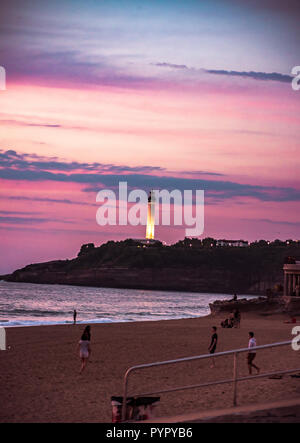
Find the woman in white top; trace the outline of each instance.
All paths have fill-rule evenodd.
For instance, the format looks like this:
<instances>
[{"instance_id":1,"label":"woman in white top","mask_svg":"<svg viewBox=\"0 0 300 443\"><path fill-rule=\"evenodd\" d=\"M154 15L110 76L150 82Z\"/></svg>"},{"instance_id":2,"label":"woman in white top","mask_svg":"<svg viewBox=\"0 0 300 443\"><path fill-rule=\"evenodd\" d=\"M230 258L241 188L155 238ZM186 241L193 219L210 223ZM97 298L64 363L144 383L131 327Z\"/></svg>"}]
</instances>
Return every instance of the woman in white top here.
<instances>
[{"instance_id":1,"label":"woman in white top","mask_svg":"<svg viewBox=\"0 0 300 443\"><path fill-rule=\"evenodd\" d=\"M253 362L256 356L256 352L255 350L251 350L251 348L255 348L257 345L255 337L254 339L254 334L253 332L249 332L249 341L248 345L249 351L247 357L248 367L250 376L252 373L252 368L256 368L258 374L260 372L260 368L256 366Z\"/></svg>"},{"instance_id":2,"label":"woman in white top","mask_svg":"<svg viewBox=\"0 0 300 443\"><path fill-rule=\"evenodd\" d=\"M90 340L90 335L87 330L85 330L78 345L79 349L79 354L81 361L81 365L80 374L82 373L85 368L86 364L91 353Z\"/></svg>"}]
</instances>

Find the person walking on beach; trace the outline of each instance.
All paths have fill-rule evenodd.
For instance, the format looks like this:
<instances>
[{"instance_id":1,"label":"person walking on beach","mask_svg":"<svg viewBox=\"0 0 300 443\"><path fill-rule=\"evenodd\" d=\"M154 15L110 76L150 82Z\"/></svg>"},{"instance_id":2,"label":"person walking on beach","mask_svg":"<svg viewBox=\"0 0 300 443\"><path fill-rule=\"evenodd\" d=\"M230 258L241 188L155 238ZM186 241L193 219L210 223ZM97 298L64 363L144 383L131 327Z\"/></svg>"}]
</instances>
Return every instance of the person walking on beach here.
<instances>
[{"instance_id":1,"label":"person walking on beach","mask_svg":"<svg viewBox=\"0 0 300 443\"><path fill-rule=\"evenodd\" d=\"M210 345L208 349L211 355L215 353L218 339L218 336L216 332L218 327L214 326L212 328L212 334L211 341ZM212 361L211 368L214 368L215 366L215 364L214 357L211 358Z\"/></svg>"},{"instance_id":2,"label":"person walking on beach","mask_svg":"<svg viewBox=\"0 0 300 443\"><path fill-rule=\"evenodd\" d=\"M80 375L82 373L86 366L86 364L91 354L90 337L90 326L86 327L82 335L78 345L79 349L79 354L81 361Z\"/></svg>"},{"instance_id":3,"label":"person walking on beach","mask_svg":"<svg viewBox=\"0 0 300 443\"><path fill-rule=\"evenodd\" d=\"M74 309L73 314L73 324L76 325L77 312L76 309Z\"/></svg>"},{"instance_id":4,"label":"person walking on beach","mask_svg":"<svg viewBox=\"0 0 300 443\"><path fill-rule=\"evenodd\" d=\"M249 332L249 339L248 348L250 349L247 356L248 367L249 369L249 374L252 375L252 368L254 367L257 371L258 375L260 371L260 368L256 366L253 362L256 356L256 352L255 351L251 351L251 347L252 348L257 346L256 339L254 338L254 334L253 332Z\"/></svg>"}]
</instances>

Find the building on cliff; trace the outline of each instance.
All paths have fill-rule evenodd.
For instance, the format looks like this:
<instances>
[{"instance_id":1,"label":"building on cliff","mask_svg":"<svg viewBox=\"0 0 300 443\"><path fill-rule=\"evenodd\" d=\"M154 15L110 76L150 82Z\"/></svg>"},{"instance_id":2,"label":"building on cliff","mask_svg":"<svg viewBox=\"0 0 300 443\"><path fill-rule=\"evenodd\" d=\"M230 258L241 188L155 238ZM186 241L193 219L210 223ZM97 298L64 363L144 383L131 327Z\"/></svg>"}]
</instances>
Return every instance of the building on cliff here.
<instances>
[{"instance_id":1,"label":"building on cliff","mask_svg":"<svg viewBox=\"0 0 300 443\"><path fill-rule=\"evenodd\" d=\"M245 247L249 246L248 241L242 240L231 240L221 239L216 241L216 246L219 247Z\"/></svg>"},{"instance_id":2,"label":"building on cliff","mask_svg":"<svg viewBox=\"0 0 300 443\"><path fill-rule=\"evenodd\" d=\"M284 296L299 296L300 294L300 261L297 261L291 258L288 258L287 263L285 263L283 267L284 273Z\"/></svg>"}]
</instances>

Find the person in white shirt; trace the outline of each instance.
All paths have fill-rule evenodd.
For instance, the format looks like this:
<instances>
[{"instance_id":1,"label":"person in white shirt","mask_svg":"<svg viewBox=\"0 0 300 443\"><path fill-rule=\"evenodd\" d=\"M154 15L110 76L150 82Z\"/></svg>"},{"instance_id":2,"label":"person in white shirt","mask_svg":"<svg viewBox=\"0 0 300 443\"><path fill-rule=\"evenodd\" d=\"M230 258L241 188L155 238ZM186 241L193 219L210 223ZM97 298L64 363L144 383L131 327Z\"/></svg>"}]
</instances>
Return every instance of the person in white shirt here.
<instances>
[{"instance_id":1,"label":"person in white shirt","mask_svg":"<svg viewBox=\"0 0 300 443\"><path fill-rule=\"evenodd\" d=\"M256 339L254 338L254 334L253 332L249 332L249 341L248 345L249 351L247 357L249 372L250 376L252 373L252 368L254 367L257 371L258 374L260 372L260 368L257 367L253 362L256 356L256 354L255 350L250 351L252 350L250 349L257 346Z\"/></svg>"},{"instance_id":2,"label":"person in white shirt","mask_svg":"<svg viewBox=\"0 0 300 443\"><path fill-rule=\"evenodd\" d=\"M80 375L82 373L86 366L86 364L89 358L91 353L90 340L90 335L86 328L82 335L81 339L78 344L79 350L79 354L81 361Z\"/></svg>"}]
</instances>

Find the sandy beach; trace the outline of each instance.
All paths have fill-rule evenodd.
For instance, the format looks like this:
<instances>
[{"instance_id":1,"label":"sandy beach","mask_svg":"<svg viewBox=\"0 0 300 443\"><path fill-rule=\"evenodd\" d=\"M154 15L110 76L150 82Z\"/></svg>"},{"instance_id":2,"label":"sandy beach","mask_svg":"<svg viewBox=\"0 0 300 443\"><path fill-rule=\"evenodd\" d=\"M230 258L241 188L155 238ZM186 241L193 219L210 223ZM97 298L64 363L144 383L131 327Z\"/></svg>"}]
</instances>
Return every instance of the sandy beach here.
<instances>
[{"instance_id":1,"label":"sandy beach","mask_svg":"<svg viewBox=\"0 0 300 443\"><path fill-rule=\"evenodd\" d=\"M41 326L16 328L7 328L7 343L12 349L0 352L0 422L111 422L111 395L122 395L122 381L126 369L133 365L178 358L207 353L211 332L211 326L218 325L219 342L217 351L246 347L248 342L248 331L254 330L258 345L291 339L292 324L284 324L285 316L264 317L251 314L244 316L240 329L223 329L219 327L221 318L205 317L194 319L151 322L103 324L92 325L92 355L84 373L79 375L80 364L77 347L84 325ZM141 371L133 375L129 384L129 395L176 385L195 384L232 376L232 356L216 359L216 368L211 369L208 361L192 362ZM232 406L232 385L216 386L161 395L161 401L157 411L160 417ZM265 379L240 382L238 386L238 405L242 405L300 397L300 379L286 375L281 380ZM256 361L262 372L300 367L300 351L294 351L289 347L259 351ZM247 375L246 354L239 356L238 375Z\"/></svg>"}]
</instances>

